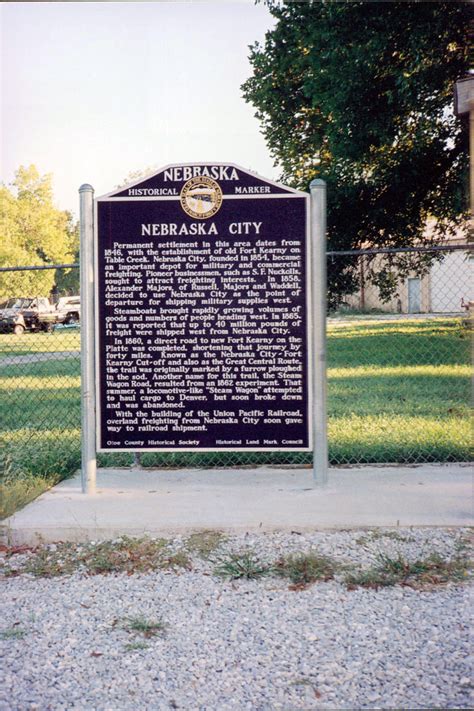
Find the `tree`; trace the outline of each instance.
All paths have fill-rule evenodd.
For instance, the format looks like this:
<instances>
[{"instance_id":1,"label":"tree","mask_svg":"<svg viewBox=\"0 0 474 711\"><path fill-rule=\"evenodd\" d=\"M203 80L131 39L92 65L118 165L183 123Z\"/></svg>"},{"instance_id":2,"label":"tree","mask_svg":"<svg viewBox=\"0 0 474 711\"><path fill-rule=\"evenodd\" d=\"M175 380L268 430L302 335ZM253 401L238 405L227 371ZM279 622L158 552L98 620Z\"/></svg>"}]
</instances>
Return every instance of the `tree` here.
<instances>
[{"instance_id":1,"label":"tree","mask_svg":"<svg viewBox=\"0 0 474 711\"><path fill-rule=\"evenodd\" d=\"M312 178L321 177L328 183L328 248L343 250L374 246L396 247L438 241L462 221L466 211L467 127L452 113L453 83L468 71L468 61L470 6L465 2L336 2L331 0L302 2L265 0L278 24L266 34L265 46L253 45L250 56L254 74L242 86L244 98L255 106L267 143L286 183L307 191ZM353 257L329 265L330 286L334 301L358 287ZM390 295L394 267L407 269L414 262L394 257L386 267L368 274ZM433 218L433 229L427 234L427 219Z\"/></svg>"},{"instance_id":2,"label":"tree","mask_svg":"<svg viewBox=\"0 0 474 711\"><path fill-rule=\"evenodd\" d=\"M69 211L59 211L54 205L50 175L40 176L35 166L31 165L28 168L21 166L15 174L15 178L10 189L4 185L0 186L0 199L2 207L0 226L0 266L28 266L61 263L70 263L74 260L78 242L78 227ZM49 293L55 281L55 270L39 271L7 272L2 274L0 281L0 299L12 296L24 296L45 295Z\"/></svg>"},{"instance_id":3,"label":"tree","mask_svg":"<svg viewBox=\"0 0 474 711\"><path fill-rule=\"evenodd\" d=\"M66 227L66 235L68 254L67 262L79 264L80 258L80 236L79 223L70 211L64 211L67 222ZM60 269L55 270L55 283L59 294L68 295L79 294L80 288L80 270L76 268Z\"/></svg>"},{"instance_id":4,"label":"tree","mask_svg":"<svg viewBox=\"0 0 474 711\"><path fill-rule=\"evenodd\" d=\"M119 189L123 187L137 182L142 179L144 180L147 177L157 172L158 168L157 166L150 166L143 168L130 171L120 184L116 186L116 189Z\"/></svg>"}]
</instances>

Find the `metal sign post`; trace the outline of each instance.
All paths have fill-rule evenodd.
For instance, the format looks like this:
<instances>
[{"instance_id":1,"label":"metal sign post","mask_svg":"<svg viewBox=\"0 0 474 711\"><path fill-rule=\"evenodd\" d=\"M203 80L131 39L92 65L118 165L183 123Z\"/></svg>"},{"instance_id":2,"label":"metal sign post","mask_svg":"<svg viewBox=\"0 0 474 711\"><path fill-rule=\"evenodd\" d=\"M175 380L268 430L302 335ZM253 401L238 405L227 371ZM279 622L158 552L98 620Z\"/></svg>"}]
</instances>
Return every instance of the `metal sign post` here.
<instances>
[{"instance_id":1,"label":"metal sign post","mask_svg":"<svg viewBox=\"0 0 474 711\"><path fill-rule=\"evenodd\" d=\"M310 183L311 203L311 224L313 291L313 404L314 409L313 420L314 435L313 466L314 483L321 486L327 485L328 479L327 411L326 334L326 218L326 182L320 179L315 179Z\"/></svg>"},{"instance_id":2,"label":"metal sign post","mask_svg":"<svg viewBox=\"0 0 474 711\"><path fill-rule=\"evenodd\" d=\"M94 323L94 278L93 201L94 191L91 185L85 184L79 188L80 200L80 272L81 294L81 367L82 421L82 456L81 479L83 493L90 494L96 494L96 451L95 440L96 436L95 409L95 370L94 355L95 351L94 340L95 336Z\"/></svg>"}]
</instances>

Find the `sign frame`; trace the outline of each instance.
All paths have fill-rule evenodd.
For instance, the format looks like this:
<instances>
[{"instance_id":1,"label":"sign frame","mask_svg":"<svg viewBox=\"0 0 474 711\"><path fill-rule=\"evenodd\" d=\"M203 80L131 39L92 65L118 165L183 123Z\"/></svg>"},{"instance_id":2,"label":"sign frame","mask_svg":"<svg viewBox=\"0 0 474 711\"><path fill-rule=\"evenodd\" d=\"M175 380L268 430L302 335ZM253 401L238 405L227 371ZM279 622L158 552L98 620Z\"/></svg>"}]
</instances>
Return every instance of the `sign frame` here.
<instances>
[{"instance_id":1,"label":"sign frame","mask_svg":"<svg viewBox=\"0 0 474 711\"><path fill-rule=\"evenodd\" d=\"M96 306L94 323L95 341L95 372L96 404L96 452L159 452L164 453L185 452L312 452L314 447L313 431L314 427L313 414L314 409L313 394L314 389L313 316L313 247L311 237L311 208L310 195L268 179L233 163L215 162L204 161L179 164L169 164L122 187L95 198L94 204L94 293ZM268 185L283 191L278 193L234 194L223 193L222 200L272 200L297 198L305 202L305 233L301 239L304 251L306 278L304 286L306 315L306 357L301 359L306 370L306 398L307 446L248 446L236 445L208 447L189 447L176 445L172 447L131 446L127 447L104 447L101 440L102 420L103 414L101 410L101 365L100 361L101 345L101 329L99 309L99 247L98 211L100 203L111 202L148 202L179 201L179 196L173 195L116 197L117 193L132 189L150 179L174 168L191 168L209 166L233 168ZM262 400L261 406L268 405L268 401ZM188 436L194 436L191 431Z\"/></svg>"}]
</instances>

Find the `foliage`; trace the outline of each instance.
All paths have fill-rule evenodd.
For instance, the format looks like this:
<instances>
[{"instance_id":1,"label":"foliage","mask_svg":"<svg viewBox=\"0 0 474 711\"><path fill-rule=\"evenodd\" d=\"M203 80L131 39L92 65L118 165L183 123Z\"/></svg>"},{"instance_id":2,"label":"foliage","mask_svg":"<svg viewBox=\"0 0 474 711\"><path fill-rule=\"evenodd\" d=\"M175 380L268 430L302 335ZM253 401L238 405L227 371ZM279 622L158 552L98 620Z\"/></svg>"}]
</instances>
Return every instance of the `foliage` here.
<instances>
[{"instance_id":1,"label":"foliage","mask_svg":"<svg viewBox=\"0 0 474 711\"><path fill-rule=\"evenodd\" d=\"M267 34L264 46L252 45L250 59L254 73L242 86L244 98L254 105L273 158L282 169L282 181L306 191L312 178L323 178L328 183L328 248L343 250L374 246L402 246L439 240L461 223L467 200L467 125L452 112L454 82L468 71L469 4L465 2L297 2L265 0L277 22ZM355 291L358 277L353 257L329 265L328 274L333 304L338 302L338 295ZM383 290L393 290L393 274L400 269L404 272L415 265L402 258L396 258L378 279ZM434 218L431 232L426 230L428 218ZM418 260L426 269L427 258Z\"/></svg>"},{"instance_id":2,"label":"foliage","mask_svg":"<svg viewBox=\"0 0 474 711\"><path fill-rule=\"evenodd\" d=\"M77 570L89 575L104 575L114 573L125 573L129 575L161 570L174 571L183 569L190 570L190 562L185 552L181 550L173 552L169 547L169 541L163 539L145 538L132 538L124 536L113 541L87 542L79 544L67 542L43 546L35 549L26 557L11 561L4 567L4 575L15 576L25 572L38 577L54 577L73 574ZM6 551L7 560L15 556L16 550Z\"/></svg>"},{"instance_id":3,"label":"foliage","mask_svg":"<svg viewBox=\"0 0 474 711\"><path fill-rule=\"evenodd\" d=\"M58 295L75 295L80 293L80 270L77 268L61 269L55 270L55 282L57 289ZM71 256L67 258L67 263L79 264L80 258L80 241L79 222L74 222L72 214L66 212L70 226L67 232L67 236L69 247L69 252Z\"/></svg>"},{"instance_id":4,"label":"foliage","mask_svg":"<svg viewBox=\"0 0 474 711\"><path fill-rule=\"evenodd\" d=\"M146 638L153 637L159 635L163 635L167 626L161 619L157 620L149 620L141 615L136 617L126 618L123 625L126 630L142 634ZM135 649L138 647L132 647Z\"/></svg>"},{"instance_id":5,"label":"foliage","mask_svg":"<svg viewBox=\"0 0 474 711\"><path fill-rule=\"evenodd\" d=\"M335 562L326 556L313 552L307 553L300 553L284 556L277 560L273 567L273 571L280 576L289 579L293 585L293 589L304 589L314 582L321 581L328 581L333 579L337 566Z\"/></svg>"},{"instance_id":6,"label":"foliage","mask_svg":"<svg viewBox=\"0 0 474 711\"><path fill-rule=\"evenodd\" d=\"M24 266L63 263L70 263L77 259L78 241L78 228L70 212L60 210L54 207L51 175L41 176L34 165L27 167L21 166L16 173L11 189L4 185L0 186L0 199L2 206L0 229L0 266ZM55 270L5 273L0 278L0 300L15 296L47 296L55 283Z\"/></svg>"},{"instance_id":7,"label":"foliage","mask_svg":"<svg viewBox=\"0 0 474 711\"><path fill-rule=\"evenodd\" d=\"M16 626L14 626L7 629L0 631L0 640L7 640L12 639L14 640L23 639L26 634L26 631Z\"/></svg>"},{"instance_id":8,"label":"foliage","mask_svg":"<svg viewBox=\"0 0 474 711\"><path fill-rule=\"evenodd\" d=\"M57 483L58 479L51 476L47 477L41 475L37 476L16 472L9 478L2 476L0 471L0 521L11 516Z\"/></svg>"},{"instance_id":9,"label":"foliage","mask_svg":"<svg viewBox=\"0 0 474 711\"><path fill-rule=\"evenodd\" d=\"M141 169L134 170L129 172L125 178L116 186L116 190L132 184L136 183L141 180L143 180L157 172L158 168L157 166L148 166Z\"/></svg>"},{"instance_id":10,"label":"foliage","mask_svg":"<svg viewBox=\"0 0 474 711\"><path fill-rule=\"evenodd\" d=\"M221 531L215 530L205 530L193 533L186 539L186 549L192 554L194 554L205 560L209 559L226 540L226 536Z\"/></svg>"},{"instance_id":11,"label":"foliage","mask_svg":"<svg viewBox=\"0 0 474 711\"><path fill-rule=\"evenodd\" d=\"M215 568L214 573L216 576L232 580L241 579L257 579L271 573L271 567L261 562L250 549L236 553L230 553L227 557L223 557Z\"/></svg>"},{"instance_id":12,"label":"foliage","mask_svg":"<svg viewBox=\"0 0 474 711\"><path fill-rule=\"evenodd\" d=\"M344 580L349 590L361 587L376 589L398 585L413 587L423 587L444 584L451 582L458 583L463 582L467 579L471 566L467 557L458 557L451 560L446 560L434 552L425 558L412 561L408 560L399 552L396 557L392 558L385 554L379 554L375 565L370 568L349 573Z\"/></svg>"}]
</instances>

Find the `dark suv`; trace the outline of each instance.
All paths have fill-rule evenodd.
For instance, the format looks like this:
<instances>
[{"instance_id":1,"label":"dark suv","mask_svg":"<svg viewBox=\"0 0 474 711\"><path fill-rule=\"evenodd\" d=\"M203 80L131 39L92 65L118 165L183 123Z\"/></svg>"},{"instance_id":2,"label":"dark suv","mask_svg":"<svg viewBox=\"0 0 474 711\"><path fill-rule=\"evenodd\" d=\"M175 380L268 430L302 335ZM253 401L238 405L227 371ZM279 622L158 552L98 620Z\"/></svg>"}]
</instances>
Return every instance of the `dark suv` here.
<instances>
[{"instance_id":1,"label":"dark suv","mask_svg":"<svg viewBox=\"0 0 474 711\"><path fill-rule=\"evenodd\" d=\"M0 332L12 332L20 336L25 330L36 331L44 331L49 332L53 330L55 324L61 322L65 319L50 303L46 297L36 297L32 298L12 298L2 305L0 312Z\"/></svg>"}]
</instances>

